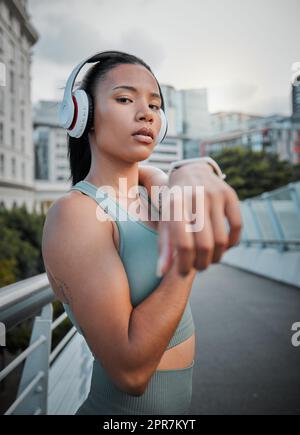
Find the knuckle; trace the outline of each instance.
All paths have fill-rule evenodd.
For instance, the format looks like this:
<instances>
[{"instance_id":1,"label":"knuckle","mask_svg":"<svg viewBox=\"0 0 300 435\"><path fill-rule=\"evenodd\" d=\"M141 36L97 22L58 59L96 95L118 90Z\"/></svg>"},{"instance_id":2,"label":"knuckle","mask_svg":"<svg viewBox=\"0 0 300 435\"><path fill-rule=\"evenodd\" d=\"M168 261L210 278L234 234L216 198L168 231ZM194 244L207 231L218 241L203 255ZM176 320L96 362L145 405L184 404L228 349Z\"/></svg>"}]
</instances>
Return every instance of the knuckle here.
<instances>
[{"instance_id":1,"label":"knuckle","mask_svg":"<svg viewBox=\"0 0 300 435\"><path fill-rule=\"evenodd\" d=\"M223 249L227 246L228 242L228 239L224 239L226 238L222 239L219 239L215 241L215 248L219 249Z\"/></svg>"},{"instance_id":2,"label":"knuckle","mask_svg":"<svg viewBox=\"0 0 300 435\"><path fill-rule=\"evenodd\" d=\"M242 228L242 223L241 221L237 221L233 223L232 226L233 230L238 231L240 231Z\"/></svg>"},{"instance_id":3,"label":"knuckle","mask_svg":"<svg viewBox=\"0 0 300 435\"><path fill-rule=\"evenodd\" d=\"M235 190L231 186L227 185L226 184L226 188L225 191L228 196L237 201L239 201L238 195L237 194Z\"/></svg>"},{"instance_id":4,"label":"knuckle","mask_svg":"<svg viewBox=\"0 0 300 435\"><path fill-rule=\"evenodd\" d=\"M195 268L196 269L200 271L203 270L207 269L209 265L209 262L207 261L202 260L200 261L196 261L194 266Z\"/></svg>"},{"instance_id":5,"label":"knuckle","mask_svg":"<svg viewBox=\"0 0 300 435\"><path fill-rule=\"evenodd\" d=\"M192 246L187 244L181 243L177 245L178 252L179 250L181 254L182 253L188 253L188 254L193 252L193 250Z\"/></svg>"},{"instance_id":6,"label":"knuckle","mask_svg":"<svg viewBox=\"0 0 300 435\"><path fill-rule=\"evenodd\" d=\"M198 251L200 255L209 255L213 250L213 245L211 244L204 244L200 246L199 245Z\"/></svg>"}]
</instances>

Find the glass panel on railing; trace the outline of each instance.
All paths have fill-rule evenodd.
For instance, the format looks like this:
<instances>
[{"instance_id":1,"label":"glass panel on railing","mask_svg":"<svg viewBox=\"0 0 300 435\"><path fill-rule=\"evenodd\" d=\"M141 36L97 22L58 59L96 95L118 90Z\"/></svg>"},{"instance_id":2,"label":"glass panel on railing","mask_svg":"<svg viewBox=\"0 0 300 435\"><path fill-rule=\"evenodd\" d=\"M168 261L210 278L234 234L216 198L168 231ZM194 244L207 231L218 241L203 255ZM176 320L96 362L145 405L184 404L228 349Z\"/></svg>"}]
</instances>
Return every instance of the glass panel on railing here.
<instances>
[{"instance_id":1,"label":"glass panel on railing","mask_svg":"<svg viewBox=\"0 0 300 435\"><path fill-rule=\"evenodd\" d=\"M293 183L293 185L295 189L299 199L300 197L300 181L298 182Z\"/></svg>"},{"instance_id":2,"label":"glass panel on railing","mask_svg":"<svg viewBox=\"0 0 300 435\"><path fill-rule=\"evenodd\" d=\"M300 220L299 215L297 212L296 206L292 199L291 192L288 188L287 190L272 194L271 199L274 210L277 216L280 223L286 239L291 240L300 240Z\"/></svg>"},{"instance_id":3,"label":"glass panel on railing","mask_svg":"<svg viewBox=\"0 0 300 435\"><path fill-rule=\"evenodd\" d=\"M247 203L246 202L242 202L240 203L241 207L241 210L243 222L242 239L258 239L259 237L256 230L255 223L254 223L251 211Z\"/></svg>"},{"instance_id":4,"label":"glass panel on railing","mask_svg":"<svg viewBox=\"0 0 300 435\"><path fill-rule=\"evenodd\" d=\"M253 211L255 212L263 237L263 239L268 240L272 240L276 239L276 234L273 227L268 208L268 206L265 200L261 199L261 200L256 199L251 201Z\"/></svg>"}]
</instances>

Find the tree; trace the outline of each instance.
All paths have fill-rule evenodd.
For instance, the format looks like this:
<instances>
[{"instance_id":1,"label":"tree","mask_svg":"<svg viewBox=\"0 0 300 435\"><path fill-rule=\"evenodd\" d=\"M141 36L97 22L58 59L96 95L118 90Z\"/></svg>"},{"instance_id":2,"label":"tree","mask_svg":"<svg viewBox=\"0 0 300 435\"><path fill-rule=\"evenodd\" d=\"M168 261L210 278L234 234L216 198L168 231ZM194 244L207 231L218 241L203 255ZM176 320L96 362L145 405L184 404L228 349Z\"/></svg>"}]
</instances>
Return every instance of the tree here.
<instances>
[{"instance_id":1,"label":"tree","mask_svg":"<svg viewBox=\"0 0 300 435\"><path fill-rule=\"evenodd\" d=\"M276 154L263 151L258 152L240 147L225 148L221 151L210 155L219 163L222 170L226 175L226 182L236 190L240 200L256 196L264 192L273 190L289 183L300 179L300 166L291 164L287 161L281 161Z\"/></svg>"},{"instance_id":2,"label":"tree","mask_svg":"<svg viewBox=\"0 0 300 435\"><path fill-rule=\"evenodd\" d=\"M45 215L40 215L33 213L28 213L26 207L21 207L10 210L4 209L0 210L0 287L26 278L41 273L45 272L41 251L41 241Z\"/></svg>"}]
</instances>

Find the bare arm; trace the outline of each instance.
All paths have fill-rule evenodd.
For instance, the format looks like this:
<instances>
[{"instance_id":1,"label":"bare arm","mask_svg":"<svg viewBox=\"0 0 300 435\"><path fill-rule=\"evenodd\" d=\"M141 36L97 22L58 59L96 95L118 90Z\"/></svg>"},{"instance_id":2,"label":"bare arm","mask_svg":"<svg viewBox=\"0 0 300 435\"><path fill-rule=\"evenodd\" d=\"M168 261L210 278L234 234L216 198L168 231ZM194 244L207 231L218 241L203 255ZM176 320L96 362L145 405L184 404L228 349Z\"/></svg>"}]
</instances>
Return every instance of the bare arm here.
<instances>
[{"instance_id":1,"label":"bare arm","mask_svg":"<svg viewBox=\"0 0 300 435\"><path fill-rule=\"evenodd\" d=\"M135 358L134 364L142 369L141 379L145 389L157 367L166 348L174 334L181 319L188 300L194 279L197 272L194 268L184 277L179 274L177 270L178 255L175 255L173 264L170 270L166 273L158 287L141 303L132 311L130 319L129 330L129 343Z\"/></svg>"},{"instance_id":2,"label":"bare arm","mask_svg":"<svg viewBox=\"0 0 300 435\"><path fill-rule=\"evenodd\" d=\"M96 203L89 198L81 197L72 200L65 198L49 209L44 229L42 249L45 266L57 283L64 283L64 291L76 319L83 331L87 342L91 349L119 388L130 394L139 395L143 393L181 319L190 291L195 271L184 277L179 276L175 267L171 268L153 293L134 309L131 303L129 285L124 267L113 242L111 221L101 222L96 219Z\"/></svg>"},{"instance_id":3,"label":"bare arm","mask_svg":"<svg viewBox=\"0 0 300 435\"><path fill-rule=\"evenodd\" d=\"M143 185L146 189L148 194L151 198L152 201L158 209L159 206L158 199L155 195L151 195L151 187L154 186L159 186L159 187L168 185L168 176L165 172L158 168L150 165L139 165L139 183Z\"/></svg>"}]
</instances>

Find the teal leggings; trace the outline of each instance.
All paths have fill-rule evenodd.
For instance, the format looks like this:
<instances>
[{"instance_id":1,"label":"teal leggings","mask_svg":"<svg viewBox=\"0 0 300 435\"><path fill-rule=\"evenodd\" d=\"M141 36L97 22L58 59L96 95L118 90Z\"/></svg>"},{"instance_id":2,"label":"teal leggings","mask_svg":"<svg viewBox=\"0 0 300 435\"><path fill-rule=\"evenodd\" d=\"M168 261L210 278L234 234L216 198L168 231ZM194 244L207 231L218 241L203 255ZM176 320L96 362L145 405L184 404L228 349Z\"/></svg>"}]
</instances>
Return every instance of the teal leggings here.
<instances>
[{"instance_id":1,"label":"teal leggings","mask_svg":"<svg viewBox=\"0 0 300 435\"><path fill-rule=\"evenodd\" d=\"M133 396L118 389L99 362L95 360L93 364L93 369L90 392L87 398L77 411L75 415L127 415L131 414L140 415L180 415L188 414L192 395L192 380L194 360L190 366L186 368L173 370L158 370L154 372L143 395L139 396Z\"/></svg>"}]
</instances>

